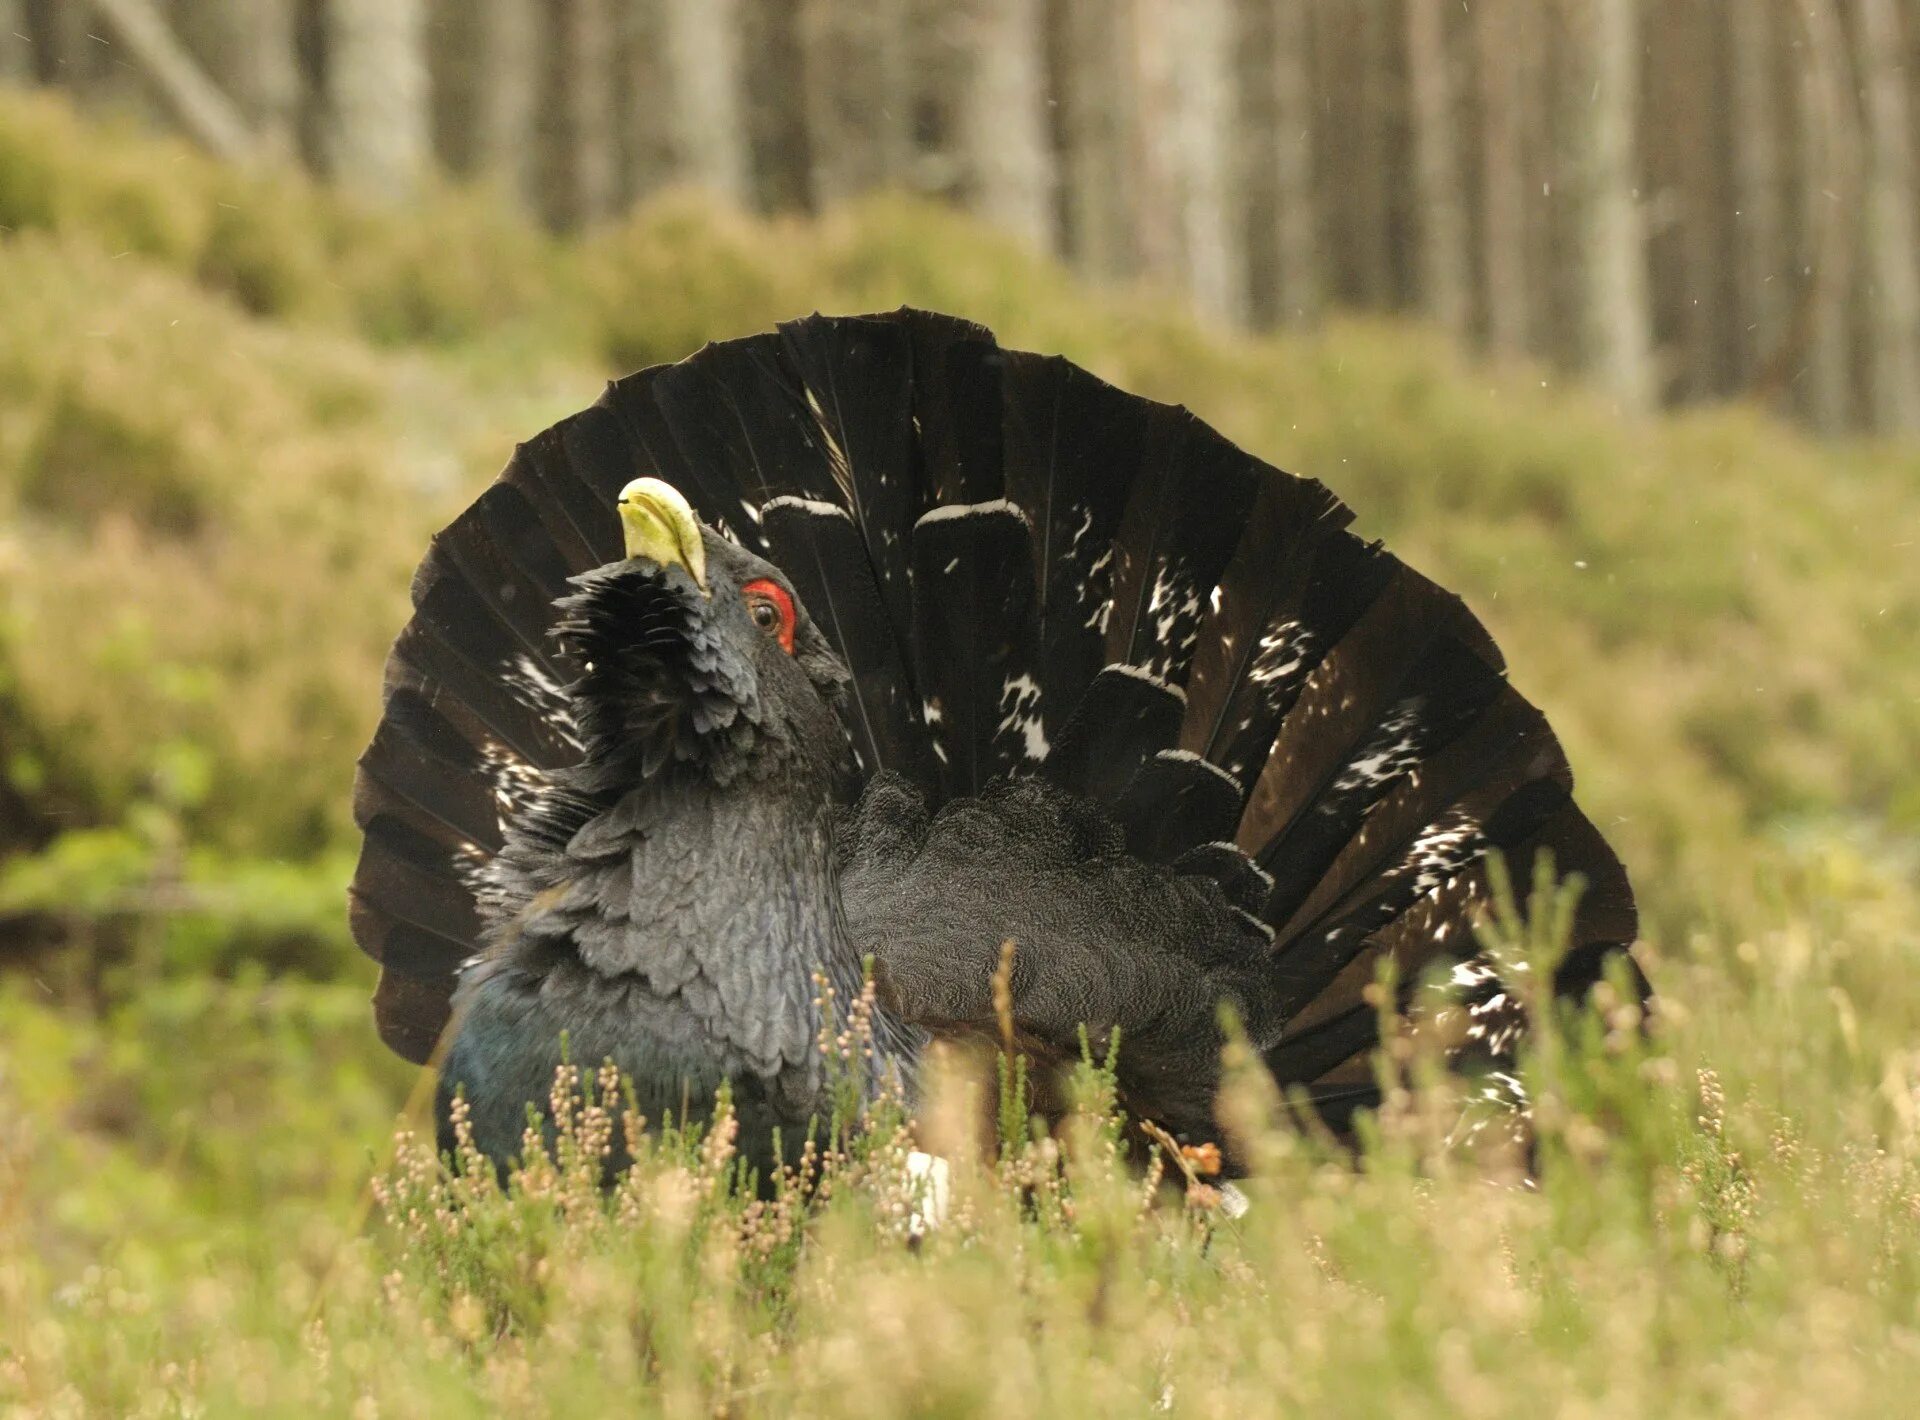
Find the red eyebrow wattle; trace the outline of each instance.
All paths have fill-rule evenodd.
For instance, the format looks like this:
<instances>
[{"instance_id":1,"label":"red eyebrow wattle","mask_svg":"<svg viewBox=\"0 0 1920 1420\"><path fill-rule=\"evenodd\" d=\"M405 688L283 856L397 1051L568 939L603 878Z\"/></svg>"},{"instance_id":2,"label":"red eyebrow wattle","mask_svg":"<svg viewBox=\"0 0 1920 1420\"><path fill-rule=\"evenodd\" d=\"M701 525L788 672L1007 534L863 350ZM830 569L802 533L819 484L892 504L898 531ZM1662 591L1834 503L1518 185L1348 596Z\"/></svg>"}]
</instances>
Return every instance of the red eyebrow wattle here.
<instances>
[{"instance_id":1,"label":"red eyebrow wattle","mask_svg":"<svg viewBox=\"0 0 1920 1420\"><path fill-rule=\"evenodd\" d=\"M758 579L743 586L741 590L743 597L748 599L763 598L775 606L781 620L778 641L787 654L793 654L797 616L792 598L783 587L770 579Z\"/></svg>"}]
</instances>

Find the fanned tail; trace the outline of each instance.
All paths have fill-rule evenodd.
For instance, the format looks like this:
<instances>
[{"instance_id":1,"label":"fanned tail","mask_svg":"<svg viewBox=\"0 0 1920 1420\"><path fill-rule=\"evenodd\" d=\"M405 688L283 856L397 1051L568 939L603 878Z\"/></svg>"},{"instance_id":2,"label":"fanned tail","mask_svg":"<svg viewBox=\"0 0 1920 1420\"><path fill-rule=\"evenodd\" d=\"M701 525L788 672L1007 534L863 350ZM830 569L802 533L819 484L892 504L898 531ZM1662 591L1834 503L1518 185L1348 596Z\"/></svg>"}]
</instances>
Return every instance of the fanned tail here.
<instances>
[{"instance_id":1,"label":"fanned tail","mask_svg":"<svg viewBox=\"0 0 1920 1420\"><path fill-rule=\"evenodd\" d=\"M414 612L388 667L386 713L361 765L355 808L367 842L353 888L355 936L384 967L377 1007L382 1034L402 1055L424 1060L445 1021L454 973L478 943L477 875L527 791L578 753L564 707L573 669L547 631L567 577L620 555L613 499L628 480L651 473L682 489L703 519L783 568L854 674L845 725L864 777L895 770L927 790L931 807L1006 775L1037 773L1108 806L1134 856L1212 878L1271 935L1270 954L1255 964L1268 1031L1257 1043L1280 1080L1302 1086L1336 1127L1371 1100L1375 1013L1361 994L1388 957L1404 982L1450 973L1469 1012L1460 1057L1504 1060L1519 1028L1475 935L1497 852L1523 877L1537 852L1587 882L1558 986L1583 992L1637 933L1632 893L1618 859L1572 800L1572 773L1543 716L1512 687L1491 637L1458 600L1346 528L1353 515L1321 484L1281 473L1236 448L1184 410L1127 395L1062 359L1001 350L980 326L903 310L867 317L812 317L613 383L598 404L524 445L498 481L436 541L414 583Z\"/></svg>"}]
</instances>

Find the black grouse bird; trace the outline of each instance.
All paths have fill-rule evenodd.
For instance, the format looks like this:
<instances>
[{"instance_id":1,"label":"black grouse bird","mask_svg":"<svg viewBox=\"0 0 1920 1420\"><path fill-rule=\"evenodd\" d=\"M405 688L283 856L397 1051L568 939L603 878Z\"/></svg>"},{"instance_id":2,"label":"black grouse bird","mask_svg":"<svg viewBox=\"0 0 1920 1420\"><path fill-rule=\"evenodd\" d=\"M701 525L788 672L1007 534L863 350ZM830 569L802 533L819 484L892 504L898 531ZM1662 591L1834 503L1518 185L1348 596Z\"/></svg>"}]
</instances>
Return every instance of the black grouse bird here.
<instances>
[{"instance_id":1,"label":"black grouse bird","mask_svg":"<svg viewBox=\"0 0 1920 1420\"><path fill-rule=\"evenodd\" d=\"M1588 882L1556 989L1583 994L1637 931L1622 865L1572 800L1569 767L1543 716L1510 686L1492 639L1460 601L1346 528L1351 513L1319 483L1283 474L1238 449L1186 411L1122 393L1065 360L1001 349L983 327L905 309L871 318L809 317L613 383L598 403L520 446L502 476L431 544L387 670L384 717L361 763L354 808L366 839L352 891L354 933L383 969L374 1005L383 1039L418 1063L442 1050L441 1106L463 1088L480 1147L499 1162L518 1151L530 1104L544 1105L563 1048L589 1068L609 1058L632 1077L651 1119L732 1086L746 1156L766 1166L775 1129L796 1142L823 1101L818 971L844 1011L872 953L882 982L875 1069L905 1074L928 1038L993 1031L992 975L1011 940L1013 1013L1021 1044L1042 1060L1078 1058L1080 1033L1121 1029L1120 1081L1128 1107L1188 1139L1213 1138L1221 1001L1232 1000L1267 1065L1338 1129L1378 1097L1369 1064L1378 1018L1361 994L1387 956L1405 983L1449 969L1470 1023L1453 1048L1461 1066L1502 1078L1525 1020L1473 933L1496 850L1523 872L1541 850Z\"/></svg>"}]
</instances>

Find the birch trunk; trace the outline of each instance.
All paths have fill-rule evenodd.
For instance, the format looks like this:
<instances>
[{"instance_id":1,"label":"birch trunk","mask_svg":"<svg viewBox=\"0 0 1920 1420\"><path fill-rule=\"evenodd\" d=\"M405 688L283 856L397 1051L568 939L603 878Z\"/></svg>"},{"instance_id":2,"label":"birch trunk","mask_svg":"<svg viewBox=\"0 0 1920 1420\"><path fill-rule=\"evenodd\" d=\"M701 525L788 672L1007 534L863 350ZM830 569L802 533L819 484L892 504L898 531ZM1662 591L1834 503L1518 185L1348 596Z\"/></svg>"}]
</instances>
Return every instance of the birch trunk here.
<instances>
[{"instance_id":1,"label":"birch trunk","mask_svg":"<svg viewBox=\"0 0 1920 1420\"><path fill-rule=\"evenodd\" d=\"M1040 0L966 0L953 6L951 22L957 25L957 73L951 144L960 195L970 210L1042 251L1054 246L1054 177L1046 108L1043 7Z\"/></svg>"},{"instance_id":2,"label":"birch trunk","mask_svg":"<svg viewBox=\"0 0 1920 1420\"><path fill-rule=\"evenodd\" d=\"M434 75L436 146L451 169L460 175L495 182L522 198L530 194L533 176L533 133L540 74L540 19L533 0L435 0L436 68Z\"/></svg>"},{"instance_id":3,"label":"birch trunk","mask_svg":"<svg viewBox=\"0 0 1920 1420\"><path fill-rule=\"evenodd\" d=\"M1779 15L1772 0L1748 0L1727 8L1730 50L1732 173L1735 210L1734 232L1740 336L1740 377L1751 380L1765 355L1781 337L1785 311L1786 245L1780 176L1786 166L1781 103L1775 86Z\"/></svg>"},{"instance_id":4,"label":"birch trunk","mask_svg":"<svg viewBox=\"0 0 1920 1420\"><path fill-rule=\"evenodd\" d=\"M741 0L743 117L750 151L749 163L756 205L767 210L806 209L812 206L812 164L807 121L800 11L802 0Z\"/></svg>"},{"instance_id":5,"label":"birch trunk","mask_svg":"<svg viewBox=\"0 0 1920 1420\"><path fill-rule=\"evenodd\" d=\"M575 229L609 212L615 191L616 159L612 94L612 30L605 0L544 0L546 31L544 72L538 112L539 166L541 207L549 222L560 229Z\"/></svg>"},{"instance_id":6,"label":"birch trunk","mask_svg":"<svg viewBox=\"0 0 1920 1420\"><path fill-rule=\"evenodd\" d=\"M34 61L25 0L0 0L0 83L24 85L33 79Z\"/></svg>"},{"instance_id":7,"label":"birch trunk","mask_svg":"<svg viewBox=\"0 0 1920 1420\"><path fill-rule=\"evenodd\" d=\"M1273 12L1272 100L1276 137L1272 164L1276 203L1274 227L1275 262L1279 286L1279 308L1283 324L1304 325L1318 319L1323 299L1323 273L1314 164L1314 114L1311 61L1311 0L1266 0Z\"/></svg>"},{"instance_id":8,"label":"birch trunk","mask_svg":"<svg viewBox=\"0 0 1920 1420\"><path fill-rule=\"evenodd\" d=\"M295 8L290 0L175 0L174 27L183 44L247 122L257 146L288 155L295 149L302 85L296 62Z\"/></svg>"},{"instance_id":9,"label":"birch trunk","mask_svg":"<svg viewBox=\"0 0 1920 1420\"><path fill-rule=\"evenodd\" d=\"M1407 59L1412 115L1414 189L1417 197L1418 269L1421 305L1457 340L1466 336L1469 318L1469 279L1465 202L1457 157L1457 123L1454 81L1445 14L1446 0L1406 0Z\"/></svg>"},{"instance_id":10,"label":"birch trunk","mask_svg":"<svg viewBox=\"0 0 1920 1420\"><path fill-rule=\"evenodd\" d=\"M1485 290L1485 336L1492 353L1508 359L1523 355L1530 348L1532 267L1528 250L1528 180L1521 139L1527 116L1525 76L1531 55L1528 47L1520 42L1516 27L1527 19L1519 10L1534 0L1476 0L1473 10L1481 105L1482 278Z\"/></svg>"},{"instance_id":11,"label":"birch trunk","mask_svg":"<svg viewBox=\"0 0 1920 1420\"><path fill-rule=\"evenodd\" d=\"M1570 58L1575 82L1568 97L1587 101L1568 106L1571 178L1577 210L1574 227L1576 278L1572 291L1577 348L1582 367L1627 411L1642 411L1652 406L1656 394L1651 350L1644 222L1639 198L1636 135L1638 75L1637 0L1574 0Z\"/></svg>"},{"instance_id":12,"label":"birch trunk","mask_svg":"<svg viewBox=\"0 0 1920 1420\"><path fill-rule=\"evenodd\" d=\"M1801 15L1808 59L1801 69L1803 94L1798 177L1807 277L1801 292L1798 336L1787 345L1781 378L1801 390L1799 404L1814 427L1833 432L1844 428L1851 420L1851 293L1858 234L1854 219L1860 184L1860 143L1844 32L1829 0L1802 0Z\"/></svg>"},{"instance_id":13,"label":"birch trunk","mask_svg":"<svg viewBox=\"0 0 1920 1420\"><path fill-rule=\"evenodd\" d=\"M738 205L750 200L751 152L744 101L740 26L742 17L739 0L630 0L621 11L619 106L626 194L631 197L668 184L698 186Z\"/></svg>"},{"instance_id":14,"label":"birch trunk","mask_svg":"<svg viewBox=\"0 0 1920 1420\"><path fill-rule=\"evenodd\" d=\"M832 204L874 189L902 185L909 180L913 151L913 124L915 93L908 0L802 0L799 15L813 192L816 202Z\"/></svg>"},{"instance_id":15,"label":"birch trunk","mask_svg":"<svg viewBox=\"0 0 1920 1420\"><path fill-rule=\"evenodd\" d=\"M1867 405L1873 427L1879 432L1906 433L1920 429L1920 260L1913 192L1912 119L1904 65L1905 39L1895 0L1857 0L1858 68L1865 105L1867 166L1865 183L1863 272L1867 315Z\"/></svg>"},{"instance_id":16,"label":"birch trunk","mask_svg":"<svg viewBox=\"0 0 1920 1420\"><path fill-rule=\"evenodd\" d=\"M322 136L327 169L344 185L380 200L400 203L416 193L429 161L429 100L424 45L424 10L421 0L330 0L325 17L326 71L327 79Z\"/></svg>"},{"instance_id":17,"label":"birch trunk","mask_svg":"<svg viewBox=\"0 0 1920 1420\"><path fill-rule=\"evenodd\" d=\"M1236 112L1232 74L1233 13L1228 0L1138 0L1135 40L1140 87L1139 153L1142 165L1140 213L1143 267L1166 283L1187 290L1202 313L1225 324L1245 325L1247 318L1244 244L1238 224L1232 219L1231 160Z\"/></svg>"},{"instance_id":18,"label":"birch trunk","mask_svg":"<svg viewBox=\"0 0 1920 1420\"><path fill-rule=\"evenodd\" d=\"M736 203L747 202L750 185L749 151L743 107L738 0L665 0L663 7L665 23L664 48L673 82L664 97L669 114L676 179L695 183Z\"/></svg>"},{"instance_id":19,"label":"birch trunk","mask_svg":"<svg viewBox=\"0 0 1920 1420\"><path fill-rule=\"evenodd\" d=\"M1134 199L1135 166L1130 121L1136 81L1129 5L1116 5L1109 0L1058 0L1054 17L1061 130L1062 202L1068 248L1084 270L1109 279L1133 275L1137 268Z\"/></svg>"}]
</instances>

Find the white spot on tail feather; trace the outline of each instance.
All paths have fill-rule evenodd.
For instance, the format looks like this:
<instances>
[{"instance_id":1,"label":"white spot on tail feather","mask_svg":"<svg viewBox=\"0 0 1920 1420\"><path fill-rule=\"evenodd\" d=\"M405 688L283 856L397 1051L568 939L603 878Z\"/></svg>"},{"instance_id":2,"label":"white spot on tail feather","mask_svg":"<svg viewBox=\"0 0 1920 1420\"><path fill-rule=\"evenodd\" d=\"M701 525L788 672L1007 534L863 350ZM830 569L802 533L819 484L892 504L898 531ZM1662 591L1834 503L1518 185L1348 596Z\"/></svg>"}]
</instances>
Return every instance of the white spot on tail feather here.
<instances>
[{"instance_id":1,"label":"white spot on tail feather","mask_svg":"<svg viewBox=\"0 0 1920 1420\"><path fill-rule=\"evenodd\" d=\"M1109 628L1113 609L1112 597L1099 587L1103 580L1109 580L1115 554L1115 547L1110 543L1088 567L1080 588L1083 605L1091 606L1089 613L1083 622L1083 627L1105 635Z\"/></svg>"},{"instance_id":2,"label":"white spot on tail feather","mask_svg":"<svg viewBox=\"0 0 1920 1420\"><path fill-rule=\"evenodd\" d=\"M1315 643L1314 635L1295 620L1270 629L1262 635L1247 675L1250 682L1268 692L1270 698L1291 685L1295 676L1303 667Z\"/></svg>"},{"instance_id":3,"label":"white spot on tail feather","mask_svg":"<svg viewBox=\"0 0 1920 1420\"><path fill-rule=\"evenodd\" d=\"M1339 796L1363 789L1375 788L1400 776L1413 762L1418 741L1417 732L1424 703L1421 697L1411 697L1396 707L1357 756L1343 769L1322 805L1323 810L1331 810Z\"/></svg>"},{"instance_id":4,"label":"white spot on tail feather","mask_svg":"<svg viewBox=\"0 0 1920 1420\"><path fill-rule=\"evenodd\" d=\"M1172 695L1184 705L1187 695L1182 688L1170 684L1162 677L1149 668L1137 665L1115 662L1102 668L1102 673L1111 672L1146 682Z\"/></svg>"},{"instance_id":5,"label":"white spot on tail feather","mask_svg":"<svg viewBox=\"0 0 1920 1420\"><path fill-rule=\"evenodd\" d=\"M1043 762L1051 750L1039 710L1041 689L1031 676L1025 673L1005 679L998 705L1003 714L996 731L1000 735L1018 734L1022 741L1022 752L1027 760L1035 764Z\"/></svg>"},{"instance_id":6,"label":"white spot on tail feather","mask_svg":"<svg viewBox=\"0 0 1920 1420\"><path fill-rule=\"evenodd\" d=\"M1210 772L1225 782L1238 795L1244 795L1244 789L1239 779L1232 773L1195 752L1182 749L1168 749L1157 752L1156 758L1174 762L1191 763Z\"/></svg>"},{"instance_id":7,"label":"white spot on tail feather","mask_svg":"<svg viewBox=\"0 0 1920 1420\"><path fill-rule=\"evenodd\" d=\"M813 516L834 518L851 524L853 520L847 508L822 500L814 500L792 495L782 495L768 501L764 506L763 512L778 508L798 510Z\"/></svg>"},{"instance_id":8,"label":"white spot on tail feather","mask_svg":"<svg viewBox=\"0 0 1920 1420\"><path fill-rule=\"evenodd\" d=\"M1094 526L1094 515L1091 506L1087 504L1078 504L1069 509L1069 516L1077 512L1081 520L1078 527L1069 536L1068 555L1072 556L1078 553L1081 543Z\"/></svg>"},{"instance_id":9,"label":"white spot on tail feather","mask_svg":"<svg viewBox=\"0 0 1920 1420\"><path fill-rule=\"evenodd\" d=\"M973 504L954 504L937 507L922 515L914 526L920 527L974 517L986 517L1010 515L1018 519L1024 524L1028 521L1024 512L1010 500L1000 499Z\"/></svg>"},{"instance_id":10,"label":"white spot on tail feather","mask_svg":"<svg viewBox=\"0 0 1920 1420\"><path fill-rule=\"evenodd\" d=\"M509 691L522 706L534 712L565 741L577 749L581 745L573 719L569 689L529 655L521 653L502 672L502 678Z\"/></svg>"}]
</instances>

